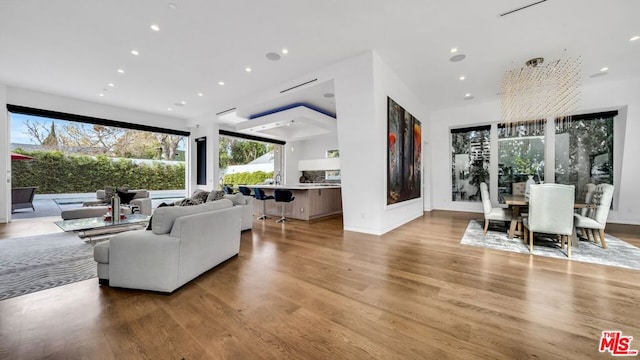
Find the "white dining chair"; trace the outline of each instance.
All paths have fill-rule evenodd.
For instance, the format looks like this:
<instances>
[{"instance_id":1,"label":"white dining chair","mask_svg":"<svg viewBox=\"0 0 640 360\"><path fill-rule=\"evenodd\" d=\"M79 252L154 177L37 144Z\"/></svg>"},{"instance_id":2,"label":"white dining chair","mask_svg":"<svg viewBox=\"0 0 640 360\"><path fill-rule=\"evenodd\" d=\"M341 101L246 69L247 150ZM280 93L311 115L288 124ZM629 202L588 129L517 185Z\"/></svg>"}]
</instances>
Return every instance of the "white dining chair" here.
<instances>
[{"instance_id":1,"label":"white dining chair","mask_svg":"<svg viewBox=\"0 0 640 360\"><path fill-rule=\"evenodd\" d=\"M601 244L604 249L606 249L607 245L605 240L604 231L614 192L614 186L609 184L600 184L596 186L591 203L594 203L598 206L594 209L589 209L592 213L588 216L580 214L574 214L575 227L582 230L580 231L589 239L588 235L589 231L592 231L592 235L595 243L599 242L598 241L596 232L599 234Z\"/></svg>"},{"instance_id":2,"label":"white dining chair","mask_svg":"<svg viewBox=\"0 0 640 360\"><path fill-rule=\"evenodd\" d=\"M509 209L501 208L493 208L489 195L487 183L481 182L480 186L482 203L483 203L484 216L485 222L484 227L483 234L487 233L490 220L491 221L495 221L510 222L512 218L512 215Z\"/></svg>"},{"instance_id":3,"label":"white dining chair","mask_svg":"<svg viewBox=\"0 0 640 360\"><path fill-rule=\"evenodd\" d=\"M575 185L547 184L541 184L537 185L531 185L530 189L529 204L529 213L528 217L523 219L525 242L528 240L530 253L533 251L534 233L556 234L560 236L561 249L566 241L567 245L567 256L571 259L571 242L569 238L573 231L573 224L575 189Z\"/></svg>"}]
</instances>

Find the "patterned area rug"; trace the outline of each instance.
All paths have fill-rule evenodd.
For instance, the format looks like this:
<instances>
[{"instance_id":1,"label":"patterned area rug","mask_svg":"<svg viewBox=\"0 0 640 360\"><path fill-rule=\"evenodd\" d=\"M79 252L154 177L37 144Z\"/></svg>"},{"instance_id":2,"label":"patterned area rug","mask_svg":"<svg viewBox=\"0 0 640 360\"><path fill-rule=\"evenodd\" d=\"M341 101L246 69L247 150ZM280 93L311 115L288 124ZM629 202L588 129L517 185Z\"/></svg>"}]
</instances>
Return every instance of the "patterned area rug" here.
<instances>
[{"instance_id":1,"label":"patterned area rug","mask_svg":"<svg viewBox=\"0 0 640 360\"><path fill-rule=\"evenodd\" d=\"M93 258L93 246L84 242L76 234L63 232L44 235L24 237L0 240L0 300L6 299L87 279L97 276L96 264Z\"/></svg>"},{"instance_id":2,"label":"patterned area rug","mask_svg":"<svg viewBox=\"0 0 640 360\"><path fill-rule=\"evenodd\" d=\"M640 270L640 249L624 241L605 233L608 249L602 249L600 245L585 239L581 240L578 247L572 247L572 256L571 260ZM529 254L529 246L520 238L508 239L506 229L501 229L490 227L486 235L483 235L483 228L484 220L471 220L462 239L461 244L520 253ZM559 242L535 235L533 255L544 256L568 260L565 249L560 249Z\"/></svg>"}]
</instances>

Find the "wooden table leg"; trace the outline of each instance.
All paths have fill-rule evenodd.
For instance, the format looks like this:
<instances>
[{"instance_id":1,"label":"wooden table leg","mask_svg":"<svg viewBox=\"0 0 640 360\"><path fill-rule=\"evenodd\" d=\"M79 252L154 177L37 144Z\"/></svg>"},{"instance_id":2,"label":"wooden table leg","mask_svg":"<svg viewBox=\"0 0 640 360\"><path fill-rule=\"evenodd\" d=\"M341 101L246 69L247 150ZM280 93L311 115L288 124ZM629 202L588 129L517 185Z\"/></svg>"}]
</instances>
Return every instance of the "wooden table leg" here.
<instances>
[{"instance_id":1,"label":"wooden table leg","mask_svg":"<svg viewBox=\"0 0 640 360\"><path fill-rule=\"evenodd\" d=\"M577 232L575 227L574 225L572 232L572 233L569 238L570 243L571 241L571 246L576 247L578 247L579 243L579 237L577 236Z\"/></svg>"},{"instance_id":2,"label":"wooden table leg","mask_svg":"<svg viewBox=\"0 0 640 360\"><path fill-rule=\"evenodd\" d=\"M512 205L512 218L508 235L508 238L511 239L514 237L517 223L520 212L520 206L516 205Z\"/></svg>"}]
</instances>

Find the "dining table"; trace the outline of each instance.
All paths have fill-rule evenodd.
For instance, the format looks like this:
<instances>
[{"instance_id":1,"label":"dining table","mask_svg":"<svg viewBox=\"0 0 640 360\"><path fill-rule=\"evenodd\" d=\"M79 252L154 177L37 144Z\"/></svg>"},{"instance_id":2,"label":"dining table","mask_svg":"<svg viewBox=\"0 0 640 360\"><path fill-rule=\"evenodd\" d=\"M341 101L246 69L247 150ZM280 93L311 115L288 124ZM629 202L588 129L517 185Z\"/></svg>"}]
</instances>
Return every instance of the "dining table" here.
<instances>
[{"instance_id":1,"label":"dining table","mask_svg":"<svg viewBox=\"0 0 640 360\"><path fill-rule=\"evenodd\" d=\"M512 217L507 238L512 239L516 235L523 235L523 230L516 229L517 227L522 210L528 208L529 202L529 198L525 195L517 195L501 194L502 198L512 211ZM597 204L574 203L574 209L590 208L592 209L597 207ZM570 237L571 241L571 245L577 247L579 244L579 240L574 226L572 234Z\"/></svg>"}]
</instances>

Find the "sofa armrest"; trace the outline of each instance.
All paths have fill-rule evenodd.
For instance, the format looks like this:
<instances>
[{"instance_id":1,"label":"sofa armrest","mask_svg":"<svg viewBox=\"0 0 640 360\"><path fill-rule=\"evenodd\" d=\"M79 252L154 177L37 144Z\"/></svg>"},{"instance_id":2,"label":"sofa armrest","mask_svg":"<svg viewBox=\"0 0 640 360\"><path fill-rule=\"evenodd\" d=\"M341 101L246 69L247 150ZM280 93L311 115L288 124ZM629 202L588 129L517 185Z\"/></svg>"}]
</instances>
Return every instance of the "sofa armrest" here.
<instances>
[{"instance_id":1,"label":"sofa armrest","mask_svg":"<svg viewBox=\"0 0 640 360\"><path fill-rule=\"evenodd\" d=\"M138 230L121 233L111 238L109 247L109 280L111 286L169 292L174 291L178 286L178 275L180 239L166 235L157 235L145 230Z\"/></svg>"},{"instance_id":2,"label":"sofa armrest","mask_svg":"<svg viewBox=\"0 0 640 360\"><path fill-rule=\"evenodd\" d=\"M129 202L132 205L137 205L140 209L140 213L146 215L152 215L152 200L149 198L135 198Z\"/></svg>"}]
</instances>

